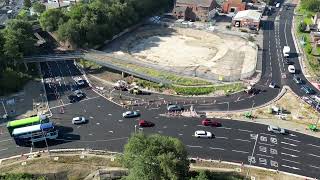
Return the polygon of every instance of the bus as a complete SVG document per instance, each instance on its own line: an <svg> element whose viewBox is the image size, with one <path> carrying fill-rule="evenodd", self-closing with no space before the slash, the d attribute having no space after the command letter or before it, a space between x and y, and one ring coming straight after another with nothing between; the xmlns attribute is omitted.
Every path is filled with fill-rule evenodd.
<svg viewBox="0 0 320 180"><path fill-rule="evenodd" d="M47 123L46 123L29 126L25 127L17 128L13 130L12 135L17 145L23 145L32 143L37 142L43 141L47 139L52 140L57 138L58 136L58 130L56 130L53 123L51 122Z"/></svg>
<svg viewBox="0 0 320 180"><path fill-rule="evenodd" d="M7 128L9 132L10 135L12 135L12 132L14 129L28 126L33 125L44 123L46 123L50 120L44 115L39 115L41 116L36 116L30 117L23 119L16 120L8 122L7 124Z"/></svg>

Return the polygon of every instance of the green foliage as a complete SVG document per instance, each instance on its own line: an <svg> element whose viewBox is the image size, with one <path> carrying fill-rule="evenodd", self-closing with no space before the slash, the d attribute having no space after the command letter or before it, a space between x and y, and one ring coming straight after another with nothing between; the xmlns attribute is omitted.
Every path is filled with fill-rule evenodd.
<svg viewBox="0 0 320 180"><path fill-rule="evenodd" d="M203 171L198 172L200 173L195 177L193 177L189 180L209 180L209 178L207 174L207 171L201 170Z"/></svg>
<svg viewBox="0 0 320 180"><path fill-rule="evenodd" d="M27 21L31 18L29 18L30 15L28 10L24 9L23 9L18 13L17 18L17 19Z"/></svg>
<svg viewBox="0 0 320 180"><path fill-rule="evenodd" d="M313 53L312 52L312 45L309 43L307 43L305 47L306 52L309 54Z"/></svg>
<svg viewBox="0 0 320 180"><path fill-rule="evenodd" d="M304 32L306 30L307 24L304 22L300 22L298 26L298 30L301 32Z"/></svg>
<svg viewBox="0 0 320 180"><path fill-rule="evenodd" d="M24 0L23 4L26 9L29 9L32 5L31 0Z"/></svg>
<svg viewBox="0 0 320 180"><path fill-rule="evenodd" d="M133 135L125 146L124 153L122 160L122 164L129 169L129 175L124 179L131 180L163 180L168 179L175 180L186 179L188 175L189 166L189 162L187 158L187 152L184 145L179 139L166 136L157 135L153 135L147 136L141 133Z"/></svg>
<svg viewBox="0 0 320 180"><path fill-rule="evenodd" d="M9 60L10 60L9 64L16 63L17 63L18 60L22 59L23 55L28 55L32 53L34 49L35 39L34 39L32 27L30 23L26 21L22 20L17 20L15 19L8 22L6 27L4 30L3 35L4 39L3 52L5 56Z"/></svg>
<svg viewBox="0 0 320 180"><path fill-rule="evenodd" d="M30 78L30 77L22 73L18 72L15 71L10 68L6 68L0 75L0 95L2 95L13 92L16 92L20 90L22 86L24 86Z"/></svg>
<svg viewBox="0 0 320 180"><path fill-rule="evenodd" d="M32 6L33 10L37 13L41 13L40 14L44 12L46 10L46 6L43 4L39 2L35 2L35 4L34 2Z"/></svg>
<svg viewBox="0 0 320 180"><path fill-rule="evenodd" d="M320 11L320 1L318 0L304 0L302 1L301 2L301 7L307 10L312 12L316 12Z"/></svg>
<svg viewBox="0 0 320 180"><path fill-rule="evenodd" d="M0 174L0 179L3 180L44 180L47 178L40 176L42 177L36 177L33 175L25 173L18 173L12 174L14 173L10 173L6 174Z"/></svg>
<svg viewBox="0 0 320 180"><path fill-rule="evenodd" d="M110 39L115 35L146 17L152 15L156 12L162 11L167 8L172 4L172 0L159 0L155 1L145 0L124 0L120 1L112 0L93 0L90 4L78 3L71 7L70 11L64 13L65 17L61 16L58 12L62 13L61 10L51 10L44 12L41 16L40 23L43 28L49 31L54 31L58 30L59 38L62 41L69 41L73 44L82 47L93 47L101 44L106 40ZM47 12L51 11L51 13Z"/></svg>
<svg viewBox="0 0 320 180"><path fill-rule="evenodd" d="M47 31L52 32L58 30L58 27L67 21L68 17L63 13L61 9L50 9L46 11L40 16L40 24L43 29Z"/></svg>

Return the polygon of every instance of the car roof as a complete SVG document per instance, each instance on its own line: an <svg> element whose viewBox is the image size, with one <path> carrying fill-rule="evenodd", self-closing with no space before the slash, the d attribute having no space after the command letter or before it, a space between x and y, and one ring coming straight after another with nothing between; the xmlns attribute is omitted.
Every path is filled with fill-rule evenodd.
<svg viewBox="0 0 320 180"><path fill-rule="evenodd" d="M206 134L206 131L202 130L197 130L196 133L199 134Z"/></svg>

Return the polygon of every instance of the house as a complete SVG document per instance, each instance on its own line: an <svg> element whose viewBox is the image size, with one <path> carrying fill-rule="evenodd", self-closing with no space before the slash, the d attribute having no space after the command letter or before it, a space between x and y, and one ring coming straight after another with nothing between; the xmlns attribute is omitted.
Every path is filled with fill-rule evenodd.
<svg viewBox="0 0 320 180"><path fill-rule="evenodd" d="M237 14L233 17L232 21L232 25L236 27L245 27L251 29L259 30L260 26L260 22L262 15L262 13L261 13L256 10L244 10L246 11L241 11L237 12Z"/></svg>
<svg viewBox="0 0 320 180"><path fill-rule="evenodd" d="M173 14L176 18L180 19L184 19L190 21L194 21L199 20L204 21L209 20L211 12L213 11L216 6L217 5L215 0L176 0L175 5L173 10Z"/></svg>
<svg viewBox="0 0 320 180"><path fill-rule="evenodd" d="M236 13L240 11L242 11L246 9L246 2L244 2L241 0L228 0L224 2L222 6L222 12L227 14L230 13Z"/></svg>
<svg viewBox="0 0 320 180"><path fill-rule="evenodd" d="M316 27L317 31L320 31L320 12L319 12L317 13L316 13L313 19L313 24L315 24L317 28Z"/></svg>

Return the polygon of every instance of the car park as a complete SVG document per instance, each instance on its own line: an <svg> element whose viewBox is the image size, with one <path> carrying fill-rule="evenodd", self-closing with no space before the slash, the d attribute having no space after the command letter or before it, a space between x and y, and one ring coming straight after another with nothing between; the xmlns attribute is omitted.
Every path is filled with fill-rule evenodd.
<svg viewBox="0 0 320 180"><path fill-rule="evenodd" d="M289 65L288 68L289 73L294 74L296 73L295 67L293 65Z"/></svg>
<svg viewBox="0 0 320 180"><path fill-rule="evenodd" d="M203 120L202 121L202 125L205 126L206 126L221 127L222 125L220 122L212 120L213 119L205 119Z"/></svg>
<svg viewBox="0 0 320 180"><path fill-rule="evenodd" d="M149 121L143 120L139 120L139 126L142 127L153 127L155 124Z"/></svg>
<svg viewBox="0 0 320 180"><path fill-rule="evenodd" d="M198 138L213 138L213 134L210 132L201 130L197 130L196 132L195 130L194 136Z"/></svg>
<svg viewBox="0 0 320 180"><path fill-rule="evenodd" d="M129 118L136 117L140 116L140 113L137 111L127 111L125 112L121 115L125 118Z"/></svg>
<svg viewBox="0 0 320 180"><path fill-rule="evenodd" d="M181 111L185 109L183 107L179 105L174 104L172 105L168 105L167 108L168 111Z"/></svg>
<svg viewBox="0 0 320 180"><path fill-rule="evenodd" d="M314 94L315 92L313 89L306 85L302 85L301 87L301 91L302 90L307 94Z"/></svg>
<svg viewBox="0 0 320 180"><path fill-rule="evenodd" d="M85 121L87 121L85 117L74 117L72 120L72 124L82 124L87 122Z"/></svg>
<svg viewBox="0 0 320 180"><path fill-rule="evenodd" d="M293 81L297 84L302 84L303 82L301 78L295 75L294 74Z"/></svg>
<svg viewBox="0 0 320 180"><path fill-rule="evenodd" d="M288 131L282 128L275 126L273 126L269 125L267 129L269 133L270 132L278 134L284 134L282 135L288 134Z"/></svg>

